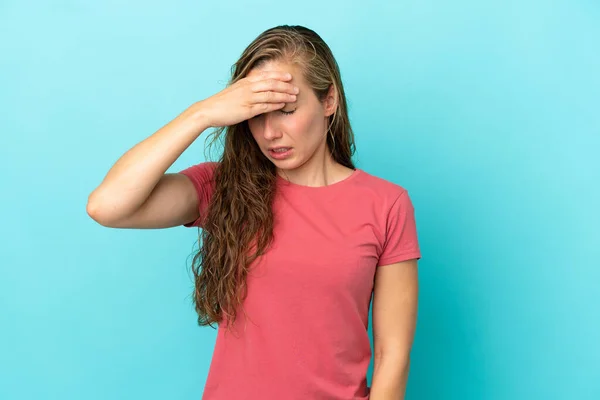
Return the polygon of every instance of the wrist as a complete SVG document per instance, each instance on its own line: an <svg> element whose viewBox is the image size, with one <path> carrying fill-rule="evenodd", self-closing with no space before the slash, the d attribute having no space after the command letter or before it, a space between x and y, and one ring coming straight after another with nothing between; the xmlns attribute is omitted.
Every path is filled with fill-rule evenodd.
<svg viewBox="0 0 600 400"><path fill-rule="evenodd" d="M198 101L190 106L190 112L191 116L200 126L202 131L209 128L213 127L208 115L207 114L204 106L203 101Z"/></svg>

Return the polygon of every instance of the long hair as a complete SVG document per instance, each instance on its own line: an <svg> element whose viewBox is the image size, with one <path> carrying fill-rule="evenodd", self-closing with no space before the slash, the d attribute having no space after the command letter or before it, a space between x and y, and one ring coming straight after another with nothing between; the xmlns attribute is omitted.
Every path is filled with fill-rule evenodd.
<svg viewBox="0 0 600 400"><path fill-rule="evenodd" d="M250 265L267 250L272 241L274 220L272 206L276 188L276 167L261 151L253 137L246 120L237 124L218 128L210 134L210 147L219 138L223 144L223 153L214 172L214 192L209 203L202 231L199 235L200 248L192 262L195 284L193 300L198 317L198 325L226 322L228 327L234 321L247 293L246 279ZM297 65L319 100L324 100L332 84L337 94L338 104L335 113L329 117L327 141L328 149L336 162L354 170L354 165L351 158L355 151L354 135L349 122L346 100L339 68L329 47L316 32L304 27L283 25L268 29L257 37L243 52L240 58L232 67L230 85L245 77L254 68L268 61L279 61Z"/></svg>

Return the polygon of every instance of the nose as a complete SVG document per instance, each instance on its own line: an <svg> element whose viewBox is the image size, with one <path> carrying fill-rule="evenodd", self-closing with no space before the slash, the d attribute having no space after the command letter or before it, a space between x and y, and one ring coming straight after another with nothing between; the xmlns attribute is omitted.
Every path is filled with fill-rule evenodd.
<svg viewBox="0 0 600 400"><path fill-rule="evenodd" d="M263 135L266 140L271 140L276 139L282 136L280 131L278 127L277 118L275 112L268 112L263 114Z"/></svg>

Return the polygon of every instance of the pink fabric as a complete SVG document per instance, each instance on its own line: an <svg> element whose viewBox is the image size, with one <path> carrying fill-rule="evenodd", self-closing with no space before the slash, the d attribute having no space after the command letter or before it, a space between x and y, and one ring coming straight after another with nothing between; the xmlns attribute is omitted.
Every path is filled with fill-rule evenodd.
<svg viewBox="0 0 600 400"><path fill-rule="evenodd" d="M233 334L220 327L203 396L204 400L298 399L325 400L339 399L348 400L369 399L366 376L371 357L371 351L368 333L368 316L376 268L402 261L421 257L417 237L413 207L407 191L403 187L357 169L351 176L340 182L324 187L308 187L290 183L278 176L278 190L273 208L275 216L274 241L267 254L253 265L248 278L248 295L244 303L245 314L240 310ZM207 203L210 198L212 170L217 164L207 162L192 166L180 172L191 178L198 190L201 217L185 226L201 226Z"/></svg>

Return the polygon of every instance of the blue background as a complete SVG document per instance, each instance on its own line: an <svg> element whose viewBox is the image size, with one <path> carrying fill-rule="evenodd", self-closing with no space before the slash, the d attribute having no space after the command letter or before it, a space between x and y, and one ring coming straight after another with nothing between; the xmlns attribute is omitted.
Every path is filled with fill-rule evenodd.
<svg viewBox="0 0 600 400"><path fill-rule="evenodd" d="M407 400L600 399L600 214L600 3L596 1L414 1L386 2L306 1L200 2L186 1L22 2L0 1L0 181L1 245L0 294L0 399L199 399L207 375L216 331L197 327L190 296L193 285L188 271L198 231L182 228L149 231L105 229L86 216L86 198L121 154L171 120L193 102L222 90L232 65L248 43L262 31L278 24L301 24L316 30L329 44L340 65L357 140L357 166L408 188L415 205L423 258L420 264L420 305ZM182 155L170 172L204 160L203 142L199 139Z"/></svg>

